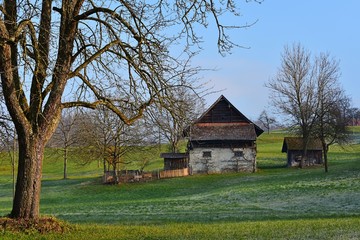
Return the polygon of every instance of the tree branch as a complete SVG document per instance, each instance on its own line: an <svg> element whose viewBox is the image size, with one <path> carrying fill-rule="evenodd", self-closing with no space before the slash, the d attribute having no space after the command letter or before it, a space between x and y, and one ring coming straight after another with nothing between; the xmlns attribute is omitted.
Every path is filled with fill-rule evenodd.
<svg viewBox="0 0 360 240"><path fill-rule="evenodd" d="M119 40L115 40L109 43L105 46L99 50L90 57L87 59L79 66L72 72L69 75L68 79L75 77L82 69L86 68L87 65L98 57L103 53L105 52L113 46L121 42Z"/></svg>
<svg viewBox="0 0 360 240"><path fill-rule="evenodd" d="M78 21L82 20L86 20L90 15L98 13L105 13L110 15L114 18L118 20L133 34L134 38L138 40L139 42L141 39L141 38L132 26L124 19L118 14L114 11L107 8L97 7L92 9L91 9L79 15L74 17L74 20ZM134 17L133 13L132 16Z"/></svg>

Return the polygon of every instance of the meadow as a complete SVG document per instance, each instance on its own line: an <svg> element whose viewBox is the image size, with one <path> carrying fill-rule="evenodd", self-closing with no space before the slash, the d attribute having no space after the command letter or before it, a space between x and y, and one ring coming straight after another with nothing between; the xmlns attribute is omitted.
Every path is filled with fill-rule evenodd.
<svg viewBox="0 0 360 240"><path fill-rule="evenodd" d="M285 155L281 150L284 132L279 131L261 135L257 142L258 146L258 171L254 173L237 173L188 176L190 177L157 180L141 183L133 183L114 185L101 185L102 168L95 162L82 167L74 155L69 162L68 179L62 180L62 165L61 154L49 149L45 158L41 202L41 214L45 216L53 216L68 223L70 229L62 234L40 234L35 232L13 233L6 231L0 232L0 239L177 239L360 239L360 127L352 128L353 141L344 147L332 146L329 153L329 172L325 173L322 166L303 169L293 168L286 168ZM0 161L0 215L5 215L11 211L12 184L10 160L4 154ZM152 164L148 166L148 171L162 166L161 159L155 156Z"/></svg>

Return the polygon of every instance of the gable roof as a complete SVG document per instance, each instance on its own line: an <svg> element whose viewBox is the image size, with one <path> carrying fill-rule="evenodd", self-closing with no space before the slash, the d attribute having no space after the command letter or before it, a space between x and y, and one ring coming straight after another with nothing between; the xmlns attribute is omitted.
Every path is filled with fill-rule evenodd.
<svg viewBox="0 0 360 240"><path fill-rule="evenodd" d="M194 125L209 123L244 123L252 126L255 130L256 136L261 135L264 131L259 127L251 121L243 114L232 104L222 95L195 121Z"/></svg>
<svg viewBox="0 0 360 240"><path fill-rule="evenodd" d="M285 137L283 142L282 151L282 152L286 152L289 150L303 150L303 141L302 137ZM318 139L310 139L308 145L308 150L322 150L322 145L320 140Z"/></svg>

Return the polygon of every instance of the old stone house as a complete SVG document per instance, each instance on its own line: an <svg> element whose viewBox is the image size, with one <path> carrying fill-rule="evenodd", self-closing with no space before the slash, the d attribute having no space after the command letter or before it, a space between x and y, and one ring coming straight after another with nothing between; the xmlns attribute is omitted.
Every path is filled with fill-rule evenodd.
<svg viewBox="0 0 360 240"><path fill-rule="evenodd" d="M303 153L303 139L300 137L285 137L283 142L282 151L283 153L287 153L287 166L290 167L295 166L299 166ZM308 144L307 150L307 154L305 159L305 166L308 166L318 164L322 164L323 162L323 158L321 141L318 139L311 139Z"/></svg>
<svg viewBox="0 0 360 240"><path fill-rule="evenodd" d="M201 117L196 120L190 128L188 148L189 160L189 166L192 173L218 173L236 171L254 172L256 169L256 156L257 152L256 145L256 138L264 131L252 122L230 103L224 96L221 96Z"/></svg>

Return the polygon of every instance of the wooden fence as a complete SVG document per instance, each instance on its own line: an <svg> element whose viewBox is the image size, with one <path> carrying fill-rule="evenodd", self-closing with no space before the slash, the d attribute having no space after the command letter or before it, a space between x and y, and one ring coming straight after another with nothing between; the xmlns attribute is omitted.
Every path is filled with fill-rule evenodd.
<svg viewBox="0 0 360 240"><path fill-rule="evenodd" d="M113 171L108 171L104 173L102 181L105 184L110 184L118 182L118 183L131 182L144 182L155 179L167 178L180 177L188 176L189 174L189 169L187 168L182 168L184 169L168 170L158 170L150 172L142 172L142 173L136 170L128 171L119 171L116 173Z"/></svg>
<svg viewBox="0 0 360 240"><path fill-rule="evenodd" d="M160 178L167 178L180 177L187 176L189 175L189 171L188 168L182 168L184 169L169 170L165 170L160 172Z"/></svg>

